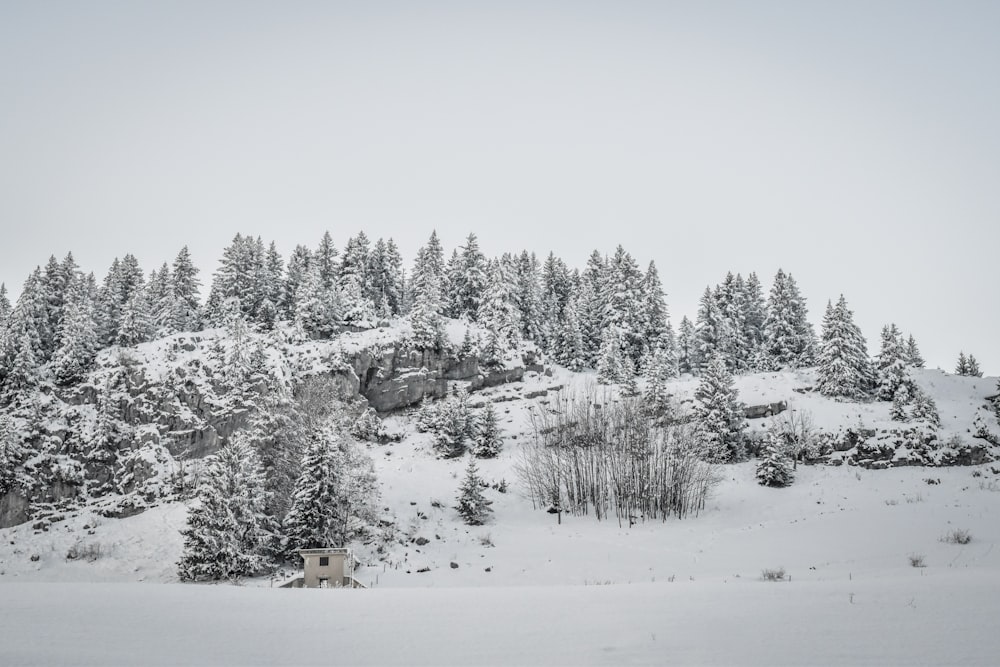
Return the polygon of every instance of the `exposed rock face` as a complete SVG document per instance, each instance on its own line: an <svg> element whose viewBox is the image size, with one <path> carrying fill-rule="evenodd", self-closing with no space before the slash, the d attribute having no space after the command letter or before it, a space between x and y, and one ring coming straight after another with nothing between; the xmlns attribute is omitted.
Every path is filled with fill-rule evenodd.
<svg viewBox="0 0 1000 667"><path fill-rule="evenodd" d="M0 497L0 528L12 526L28 521L30 517L29 512L30 507L29 502L26 498L14 491L10 491Z"/></svg>
<svg viewBox="0 0 1000 667"><path fill-rule="evenodd" d="M779 401L779 402L761 405L746 406L744 411L746 419L757 419L772 416L784 412L787 408L787 401Z"/></svg>
<svg viewBox="0 0 1000 667"><path fill-rule="evenodd" d="M449 380L468 381L473 391L506 383L520 381L523 377L526 368L519 367L490 371L481 370L477 357L459 358L447 353L430 350L389 348L360 351L348 360L353 372L345 373L345 383L357 382L355 395L360 395L378 412L387 413L417 404L425 398L443 398L446 394Z"/></svg>

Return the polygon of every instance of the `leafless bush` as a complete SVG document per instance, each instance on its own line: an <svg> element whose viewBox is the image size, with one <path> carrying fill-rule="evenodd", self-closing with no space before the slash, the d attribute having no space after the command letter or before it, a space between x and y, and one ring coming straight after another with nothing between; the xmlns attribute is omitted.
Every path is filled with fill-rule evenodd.
<svg viewBox="0 0 1000 667"><path fill-rule="evenodd" d="M771 569L763 569L761 575L763 580L768 581L783 581L786 576L786 570L782 567Z"/></svg>
<svg viewBox="0 0 1000 667"><path fill-rule="evenodd" d="M820 458L829 451L829 446L823 442L815 428L812 413L807 410L791 409L782 413L780 417L776 418L771 428L781 436L779 440L782 444L782 453L790 457L795 464L801 461L812 461Z"/></svg>
<svg viewBox="0 0 1000 667"><path fill-rule="evenodd" d="M78 542L70 547L66 555L66 560L85 560L88 562L93 562L101 558L103 554L103 548L101 544L97 542L82 543Z"/></svg>
<svg viewBox="0 0 1000 667"><path fill-rule="evenodd" d="M911 567L917 568L921 568L925 567L924 556L923 554L913 553L908 556Z"/></svg>
<svg viewBox="0 0 1000 667"><path fill-rule="evenodd" d="M969 530L965 529L959 529L955 528L948 532L942 539L942 541L953 544L965 545L971 542L972 536Z"/></svg>
<svg viewBox="0 0 1000 667"><path fill-rule="evenodd" d="M553 511L583 515L592 511L599 520L613 515L620 522L674 516L682 518L703 509L708 494L719 478L715 467L699 459L703 447L694 428L686 425L656 426L643 411L641 400L635 398L613 399L608 392L598 393L595 387L589 387L578 395L562 392L547 405L534 407L531 414L534 439L523 448L516 472L534 502Z"/></svg>

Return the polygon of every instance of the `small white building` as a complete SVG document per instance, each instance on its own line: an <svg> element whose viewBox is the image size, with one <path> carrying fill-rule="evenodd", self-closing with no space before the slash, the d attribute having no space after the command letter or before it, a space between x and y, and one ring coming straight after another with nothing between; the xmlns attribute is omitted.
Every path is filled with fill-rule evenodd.
<svg viewBox="0 0 1000 667"><path fill-rule="evenodd" d="M316 548L299 550L299 554L304 560L304 574L301 586L308 588L339 588L343 587L358 588L364 587L353 578L356 562L349 548Z"/></svg>

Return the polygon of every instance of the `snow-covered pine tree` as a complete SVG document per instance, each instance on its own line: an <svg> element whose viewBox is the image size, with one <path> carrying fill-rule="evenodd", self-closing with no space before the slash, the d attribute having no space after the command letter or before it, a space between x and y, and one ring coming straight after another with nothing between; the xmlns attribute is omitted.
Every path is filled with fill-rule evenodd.
<svg viewBox="0 0 1000 667"><path fill-rule="evenodd" d="M581 325L577 300L575 297L570 299L564 311L564 318L561 326L557 334L556 349L555 357L558 363L575 372L581 371L586 366L582 326Z"/></svg>
<svg viewBox="0 0 1000 667"><path fill-rule="evenodd" d="M409 318L413 331L414 345L421 349L442 349L447 342L447 338L441 313L442 305L439 274L435 272L433 262L429 261L427 249L422 248L417 252L412 281L413 303Z"/></svg>
<svg viewBox="0 0 1000 667"><path fill-rule="evenodd" d="M962 350L959 355L955 371L955 374L959 376L969 376L969 369L968 360L966 356Z"/></svg>
<svg viewBox="0 0 1000 667"><path fill-rule="evenodd" d="M647 365L646 375L648 379L645 398L648 409L655 419L662 420L672 417L673 413L672 395L669 390L669 382L677 377L677 363L669 342L661 341L667 336L662 336L660 344L656 345Z"/></svg>
<svg viewBox="0 0 1000 667"><path fill-rule="evenodd" d="M359 297L371 301L368 268L370 264L370 243L365 233L361 230L356 236L349 239L345 246L339 268L339 274L337 280L338 287L342 290L346 288L349 278L353 276L353 281L357 283L357 289ZM371 306L374 311L374 301Z"/></svg>
<svg viewBox="0 0 1000 667"><path fill-rule="evenodd" d="M470 458L466 471L466 475L459 489L456 508L459 514L467 525L481 525L485 523L492 512L492 501L486 498L483 492L483 483L478 473L478 469L475 462L475 458Z"/></svg>
<svg viewBox="0 0 1000 667"><path fill-rule="evenodd" d="M115 344L128 347L137 345L150 340L152 332L152 326L148 303L144 290L138 289L133 292L121 311L121 320L117 335L115 339Z"/></svg>
<svg viewBox="0 0 1000 667"><path fill-rule="evenodd" d="M721 355L716 355L708 364L701 376L701 382L695 393L694 417L704 444L704 455L707 460L714 462L739 461L745 456L743 432L747 426L743 406L738 400L733 380Z"/></svg>
<svg viewBox="0 0 1000 667"><path fill-rule="evenodd" d="M189 512L187 526L181 533L184 537L184 550L178 565L179 578L186 581L233 579L261 574L269 566L275 520L265 512L268 495L264 485L264 474L255 450L237 434L221 447L216 455L210 456L197 495L198 501Z"/></svg>
<svg viewBox="0 0 1000 667"><path fill-rule="evenodd" d="M488 279L487 274L488 269L486 259L479 247L477 237L471 232L455 257L456 274L449 279L452 285L452 301L453 317L464 317L474 320L478 317L480 306L483 299ZM514 292L516 288L512 286L510 291Z"/></svg>
<svg viewBox="0 0 1000 667"><path fill-rule="evenodd" d="M646 319L644 337L651 347L653 342L659 340L668 325L669 316L662 284L654 262L650 261L643 279L642 288L643 299L645 303Z"/></svg>
<svg viewBox="0 0 1000 667"><path fill-rule="evenodd" d="M971 353L967 357L967 371L966 375L970 377L982 377L983 373L980 368L976 359Z"/></svg>
<svg viewBox="0 0 1000 667"><path fill-rule="evenodd" d="M625 351L623 337L620 330L613 325L605 329L597 365L597 376L599 384L608 384L625 383L628 379L629 375L634 373L627 354Z"/></svg>
<svg viewBox="0 0 1000 667"><path fill-rule="evenodd" d="M602 329L616 327L619 331L623 349L632 362L633 368L637 367L646 351L647 343L645 336L648 319L642 291L643 276L631 255L619 245L608 266L601 293L603 309Z"/></svg>
<svg viewBox="0 0 1000 667"><path fill-rule="evenodd" d="M63 317L59 336L60 344L53 356L53 373L57 382L65 386L81 381L91 366L98 348L97 331L94 315L95 307L93 297L87 289L86 279L79 275L71 281L63 308Z"/></svg>
<svg viewBox="0 0 1000 667"><path fill-rule="evenodd" d="M465 452L469 439L475 435L475 426L465 393L448 399L437 408L437 413L432 427L435 432L434 447L446 458L454 458L460 456Z"/></svg>
<svg viewBox="0 0 1000 667"><path fill-rule="evenodd" d="M762 358L760 353L764 340L764 323L766 319L766 302L763 296L762 287L757 274L752 272L747 279L744 287L743 308L743 318L745 329L745 338L749 347L748 352L751 360L756 360ZM756 367L754 363L751 363L751 370L764 370Z"/></svg>
<svg viewBox="0 0 1000 667"><path fill-rule="evenodd" d="M724 334L720 343L732 372L743 373L750 369L753 355L752 348L747 332L745 299L746 285L741 275L728 272L724 282L717 287L714 294L721 318Z"/></svg>
<svg viewBox="0 0 1000 667"><path fill-rule="evenodd" d="M299 549L342 546L355 539L371 520L374 502L377 497L372 462L362 450L338 437L339 427L330 421L322 427L311 431L302 464L302 472L296 484L291 506L283 524L286 556L292 560Z"/></svg>
<svg viewBox="0 0 1000 667"><path fill-rule="evenodd" d="M907 358L905 345L898 327L894 324L884 325L881 335L881 344L880 351L876 359L876 392L879 399L885 401L892 401L900 385L906 381Z"/></svg>
<svg viewBox="0 0 1000 667"><path fill-rule="evenodd" d="M520 315L521 334L524 339L538 342L541 338L542 317L541 308L541 288L539 280L539 263L534 254L523 251L517 260L516 275L516 286L515 299Z"/></svg>
<svg viewBox="0 0 1000 667"><path fill-rule="evenodd" d="M925 365L925 361L920 352L916 341L912 333L908 338L906 345L906 360L909 365L916 368L923 368Z"/></svg>
<svg viewBox="0 0 1000 667"><path fill-rule="evenodd" d="M301 285L307 280L307 275L312 258L312 254L308 248L302 245L297 245L288 260L283 289L284 299L279 310L282 316L289 319L296 319L296 305Z"/></svg>
<svg viewBox="0 0 1000 667"><path fill-rule="evenodd" d="M815 351L815 335L806 317L807 313L805 303L791 274L786 274L780 268L775 277L768 303L766 320L764 325L765 339L765 350L777 366L796 368L811 365Z"/></svg>
<svg viewBox="0 0 1000 667"><path fill-rule="evenodd" d="M376 242L369 257L368 275L369 279L369 298L376 307L376 313L381 318L388 318L399 314L401 298L400 292L401 276L397 274L398 268L394 266L394 259L391 255L389 245L380 237Z"/></svg>
<svg viewBox="0 0 1000 667"><path fill-rule="evenodd" d="M7 321L7 325L0 333L0 377L6 397L11 398L16 394L26 392L38 385L42 378L41 365L47 360L42 341L47 336L48 318L47 298L41 280L41 270L37 267L25 282L22 292Z"/></svg>
<svg viewBox="0 0 1000 667"><path fill-rule="evenodd" d="M727 357L726 350L728 337L727 328L723 321L715 296L710 287L706 286L699 303L694 329L693 348L690 360L693 372L697 375L702 374L709 363L717 356L721 355L728 367L730 363Z"/></svg>
<svg viewBox="0 0 1000 667"><path fill-rule="evenodd" d="M172 283L174 312L172 314L172 328L176 331L195 331L201 329L201 309L199 299L199 292L201 285L198 275L199 271L192 262L188 248L184 246L177 255L172 266Z"/></svg>
<svg viewBox="0 0 1000 667"><path fill-rule="evenodd" d="M930 396L914 385L913 409L912 407L911 417L916 420L923 420L936 427L940 426L940 416L936 404Z"/></svg>
<svg viewBox="0 0 1000 667"><path fill-rule="evenodd" d="M497 332L505 351L517 348L520 343L520 315L514 302L512 272L512 258L505 257L490 263L486 286L478 312L478 320L483 327L492 332Z"/></svg>
<svg viewBox="0 0 1000 667"><path fill-rule="evenodd" d="M780 440L781 434L773 430L769 435L762 451L756 469L756 479L760 485L779 488L789 486L794 478L793 470L787 457L782 450Z"/></svg>
<svg viewBox="0 0 1000 667"><path fill-rule="evenodd" d="M697 350L694 326L688 318L684 316L679 327L679 332L677 340L677 352L678 370L679 374L694 374L697 366Z"/></svg>
<svg viewBox="0 0 1000 667"><path fill-rule="evenodd" d="M5 284L0 283L0 331L3 331L9 318L12 308L11 304Z"/></svg>
<svg viewBox="0 0 1000 667"><path fill-rule="evenodd" d="M860 399L867 395L872 383L872 372L867 350L867 344L860 330L853 321L853 313L847 306L845 298L841 295L836 305L828 303L823 323L822 339L818 367L818 389L824 395Z"/></svg>
<svg viewBox="0 0 1000 667"><path fill-rule="evenodd" d="M892 405L890 411L890 417L893 421L904 422L909 421L909 416L907 412L907 407L911 404L912 399L909 387L905 382L898 385L892 399Z"/></svg>
<svg viewBox="0 0 1000 667"><path fill-rule="evenodd" d="M347 268L342 268L339 280L339 297L341 320L346 325L363 328L374 328L377 323L374 304L365 293L361 277Z"/></svg>
<svg viewBox="0 0 1000 667"><path fill-rule="evenodd" d="M17 480L16 469L20 464L24 453L24 448L20 443L17 435L14 431L9 418L6 414L0 414L0 497L4 495L15 487Z"/></svg>
<svg viewBox="0 0 1000 667"><path fill-rule="evenodd" d="M310 262L300 280L294 302L293 313L295 325L312 338L328 338L336 332L341 318L341 306L336 288L329 289L324 287L320 273L320 263Z"/></svg>
<svg viewBox="0 0 1000 667"><path fill-rule="evenodd" d="M596 367L601 347L603 331L602 327L604 314L603 289L604 277L607 271L607 263L598 251L594 250L590 256L582 276L581 286L579 295L581 323L583 330L585 352L588 364Z"/></svg>
<svg viewBox="0 0 1000 667"><path fill-rule="evenodd" d="M503 445L503 439L500 432L498 416L492 403L487 403L476 421L476 427L471 450L473 455L478 458L495 458L500 452Z"/></svg>
<svg viewBox="0 0 1000 667"><path fill-rule="evenodd" d="M311 256L317 266L318 278L323 289L329 291L335 288L339 276L340 266L338 260L339 253L334 244L329 230L325 231L315 252Z"/></svg>

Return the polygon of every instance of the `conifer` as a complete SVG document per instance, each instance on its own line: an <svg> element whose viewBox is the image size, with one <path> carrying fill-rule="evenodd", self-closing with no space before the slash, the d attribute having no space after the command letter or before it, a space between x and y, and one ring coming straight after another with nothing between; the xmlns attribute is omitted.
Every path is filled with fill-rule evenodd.
<svg viewBox="0 0 1000 667"><path fill-rule="evenodd" d="M485 523L492 512L492 502L486 498L483 492L483 483L478 474L478 469L475 462L475 458L470 458L466 471L466 475L459 489L456 508L465 523L469 525L481 525Z"/></svg>

